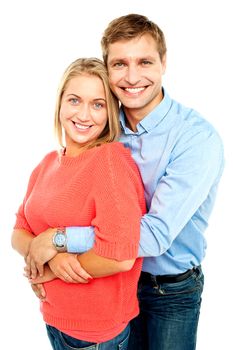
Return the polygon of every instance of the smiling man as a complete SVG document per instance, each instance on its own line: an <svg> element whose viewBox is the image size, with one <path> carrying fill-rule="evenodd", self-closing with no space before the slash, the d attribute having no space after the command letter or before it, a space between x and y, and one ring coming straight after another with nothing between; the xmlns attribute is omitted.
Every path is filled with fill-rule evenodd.
<svg viewBox="0 0 233 350"><path fill-rule="evenodd" d="M143 119L152 109L162 101L163 95L161 87L162 81L162 76L165 71L166 61L165 52L161 60L155 41L151 35L146 33L145 34L127 41L123 40L115 42L109 45L107 63L109 74L110 82L112 90L122 103L128 121L132 130L136 131L136 127L139 121Z"/></svg>

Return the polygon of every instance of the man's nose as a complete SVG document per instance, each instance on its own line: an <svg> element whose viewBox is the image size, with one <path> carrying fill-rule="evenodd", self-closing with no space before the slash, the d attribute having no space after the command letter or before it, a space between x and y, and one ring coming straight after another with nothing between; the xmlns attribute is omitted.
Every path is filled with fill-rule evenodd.
<svg viewBox="0 0 233 350"><path fill-rule="evenodd" d="M133 86L137 85L140 81L141 77L140 79L140 72L139 68L135 65L129 65L128 68L126 77L126 81L131 85Z"/></svg>

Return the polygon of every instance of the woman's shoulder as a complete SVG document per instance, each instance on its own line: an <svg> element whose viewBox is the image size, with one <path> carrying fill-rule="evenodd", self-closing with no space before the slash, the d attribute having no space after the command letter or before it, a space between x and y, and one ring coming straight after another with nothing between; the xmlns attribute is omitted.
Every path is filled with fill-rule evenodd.
<svg viewBox="0 0 233 350"><path fill-rule="evenodd" d="M99 149L99 153L103 155L105 154L106 155L113 157L115 156L120 157L128 157L132 158L130 149L124 146L124 144L120 142L116 141L108 143L107 143L100 146Z"/></svg>
<svg viewBox="0 0 233 350"><path fill-rule="evenodd" d="M107 143L100 146L98 152L98 162L99 166L103 168L114 169L114 171L122 169L125 170L130 169L134 171L137 171L137 166L133 158L132 157L130 149L124 146L125 145L120 142L118 142L114 141L116 142Z"/></svg>
<svg viewBox="0 0 233 350"><path fill-rule="evenodd" d="M40 167L44 165L52 162L58 159L59 157L59 152L54 150L49 152L41 159L41 160L37 166Z"/></svg>

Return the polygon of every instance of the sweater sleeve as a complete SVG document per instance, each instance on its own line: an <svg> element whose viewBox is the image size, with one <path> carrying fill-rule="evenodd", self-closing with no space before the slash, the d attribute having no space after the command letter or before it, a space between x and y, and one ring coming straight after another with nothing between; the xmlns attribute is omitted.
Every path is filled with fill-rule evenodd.
<svg viewBox="0 0 233 350"><path fill-rule="evenodd" d="M145 211L144 191L140 175L136 165L133 160L128 150L122 145L117 143L105 145L105 146L99 157L97 171L95 176L98 180L98 185L95 186L95 201L96 215L92 222L95 232L95 240L94 249L97 254L107 258L115 259L119 261L136 258L138 255L138 249L140 233L140 223L142 215Z"/></svg>
<svg viewBox="0 0 233 350"><path fill-rule="evenodd" d="M40 163L33 171L30 176L27 188L26 194L21 205L20 206L17 213L16 214L16 221L14 227L14 229L23 229L33 233L31 228L27 221L25 214L25 206L30 195L32 191L36 181L38 175L40 170Z"/></svg>

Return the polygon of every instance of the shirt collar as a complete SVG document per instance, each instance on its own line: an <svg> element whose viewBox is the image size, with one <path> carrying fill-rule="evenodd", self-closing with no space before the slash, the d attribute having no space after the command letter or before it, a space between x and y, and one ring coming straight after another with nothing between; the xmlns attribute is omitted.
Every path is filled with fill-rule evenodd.
<svg viewBox="0 0 233 350"><path fill-rule="evenodd" d="M144 132L145 131L149 132L152 129L158 125L167 114L170 109L172 104L172 100L171 99L165 90L164 88L163 91L164 96L161 102L144 118L137 124L137 130L136 134L140 134ZM123 110L121 107L120 114L120 122L122 127L125 134L130 134L134 133L133 131L129 129L126 125L126 118Z"/></svg>

